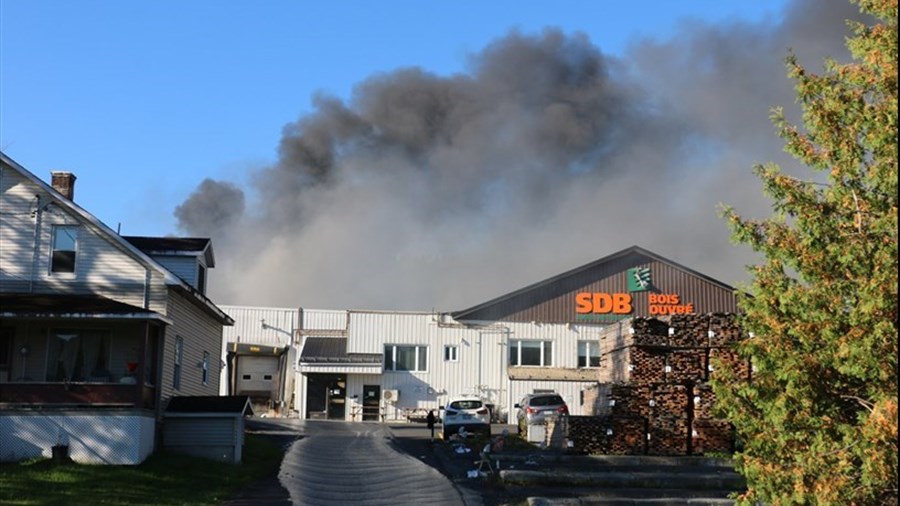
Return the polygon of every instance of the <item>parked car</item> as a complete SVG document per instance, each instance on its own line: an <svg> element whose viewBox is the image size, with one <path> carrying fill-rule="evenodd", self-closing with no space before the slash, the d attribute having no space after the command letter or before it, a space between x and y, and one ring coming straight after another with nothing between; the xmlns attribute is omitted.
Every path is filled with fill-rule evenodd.
<svg viewBox="0 0 900 506"><path fill-rule="evenodd" d="M442 420L442 432L444 440L448 440L453 434L458 434L462 427L467 432L480 432L490 436L491 430L490 412L482 400L476 397L457 397L449 400L443 409Z"/></svg>
<svg viewBox="0 0 900 506"><path fill-rule="evenodd" d="M517 410L517 418L519 433L524 434L528 425L537 425L545 423L549 417L566 416L569 414L567 405L562 397L556 393L536 393L527 395L518 403L514 405Z"/></svg>

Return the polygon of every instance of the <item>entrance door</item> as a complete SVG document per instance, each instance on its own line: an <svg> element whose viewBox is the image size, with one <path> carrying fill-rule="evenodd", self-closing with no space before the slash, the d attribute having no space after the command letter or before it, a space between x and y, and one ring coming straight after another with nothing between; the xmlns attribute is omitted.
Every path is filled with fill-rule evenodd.
<svg viewBox="0 0 900 506"><path fill-rule="evenodd" d="M327 405L327 418L341 420L345 419L346 378L342 376L337 376L329 383L327 395L328 400Z"/></svg>
<svg viewBox="0 0 900 506"><path fill-rule="evenodd" d="M378 421L380 416L380 407L381 389L380 385L363 385L363 397L362 404L363 408L362 419L364 421Z"/></svg>

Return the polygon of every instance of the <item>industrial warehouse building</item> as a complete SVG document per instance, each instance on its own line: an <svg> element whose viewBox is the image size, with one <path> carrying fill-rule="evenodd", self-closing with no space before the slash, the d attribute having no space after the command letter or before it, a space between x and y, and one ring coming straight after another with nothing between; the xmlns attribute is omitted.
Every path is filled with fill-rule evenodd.
<svg viewBox="0 0 900 506"><path fill-rule="evenodd" d="M407 312L265 308L221 306L236 322L224 330L222 394L251 396L255 412L309 419L322 418L358 421L396 421L422 416L427 410L440 408L451 395L475 394L492 406L496 420L506 420L516 402L528 392L555 391L564 397L573 415L594 414L593 396L587 395L602 379L610 377L601 356L602 343L635 317L658 317L680 314L737 313L735 291L732 287L640 247L634 246L561 274L469 308L450 312Z"/></svg>

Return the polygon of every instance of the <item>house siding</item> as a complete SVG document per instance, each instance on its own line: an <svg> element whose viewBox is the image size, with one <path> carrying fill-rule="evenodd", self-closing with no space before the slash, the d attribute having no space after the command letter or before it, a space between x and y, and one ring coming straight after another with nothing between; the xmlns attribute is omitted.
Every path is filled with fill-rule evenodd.
<svg viewBox="0 0 900 506"><path fill-rule="evenodd" d="M162 400L163 406L172 395L186 396L197 396L218 395L219 390L222 337L222 325L211 320L201 309L181 295L173 290L170 295L167 314L175 323L167 328L163 352L162 385ZM175 345L175 340L179 335L184 341L184 346L181 373L180 387L176 390L173 385ZM202 361L204 351L210 354L208 381L205 386L202 382L202 369L199 365Z"/></svg>
<svg viewBox="0 0 900 506"><path fill-rule="evenodd" d="M153 255L152 258L174 274L192 286L197 287L198 262L197 257L189 256L183 256L179 257L173 256L159 256Z"/></svg>
<svg viewBox="0 0 900 506"><path fill-rule="evenodd" d="M52 205L39 212L32 213L37 207L35 198L36 194L43 206L51 202L50 195L18 173L4 167L1 180L3 192L0 200L0 291L11 293L52 293L97 294L125 303L143 307L147 268L97 231L92 225L58 205ZM54 227L63 225L78 226L78 236L74 274L50 273ZM162 283L162 275L151 276L151 282Z"/></svg>

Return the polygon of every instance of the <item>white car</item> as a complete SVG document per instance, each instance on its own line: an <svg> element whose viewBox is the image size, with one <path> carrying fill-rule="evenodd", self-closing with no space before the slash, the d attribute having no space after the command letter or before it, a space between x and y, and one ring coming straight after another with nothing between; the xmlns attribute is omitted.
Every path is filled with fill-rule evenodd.
<svg viewBox="0 0 900 506"><path fill-rule="evenodd" d="M457 397L449 400L443 409L442 424L442 434L445 441L455 434L459 434L461 428L469 433L478 432L484 433L489 437L491 433L490 412L482 400L476 397Z"/></svg>

